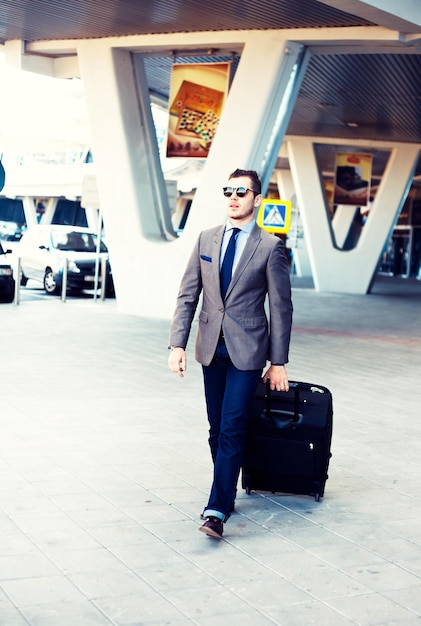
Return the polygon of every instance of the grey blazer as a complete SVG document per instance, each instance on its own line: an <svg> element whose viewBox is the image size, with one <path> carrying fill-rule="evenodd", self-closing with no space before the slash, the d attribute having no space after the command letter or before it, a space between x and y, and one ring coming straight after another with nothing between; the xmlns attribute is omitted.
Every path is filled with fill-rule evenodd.
<svg viewBox="0 0 421 626"><path fill-rule="evenodd" d="M169 337L170 345L186 347L199 298L203 294L195 346L195 359L204 366L209 365L214 355L221 332L224 336L226 345L233 364L240 370L262 369L268 360L276 364L287 364L292 320L292 308L289 272L283 241L275 236L268 233L255 224L233 275L224 302L220 293L219 263L220 251L225 224L202 232L192 253L181 282ZM266 295L268 299L269 320L265 308Z"/></svg>

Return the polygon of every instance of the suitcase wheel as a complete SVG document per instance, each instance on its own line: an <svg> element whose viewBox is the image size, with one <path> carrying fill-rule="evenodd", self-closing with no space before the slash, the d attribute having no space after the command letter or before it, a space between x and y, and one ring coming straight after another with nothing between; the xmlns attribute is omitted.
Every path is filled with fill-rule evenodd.
<svg viewBox="0 0 421 626"><path fill-rule="evenodd" d="M242 486L248 496L251 492L251 486L250 488L251 483L251 479L250 474L247 473L243 471L242 480Z"/></svg>

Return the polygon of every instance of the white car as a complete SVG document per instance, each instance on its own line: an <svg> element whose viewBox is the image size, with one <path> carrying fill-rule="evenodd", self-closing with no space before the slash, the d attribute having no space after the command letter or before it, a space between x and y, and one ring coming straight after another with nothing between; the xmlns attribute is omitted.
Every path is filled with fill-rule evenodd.
<svg viewBox="0 0 421 626"><path fill-rule="evenodd" d="M21 267L21 285L26 285L28 279L33 279L42 283L46 292L50 294L60 294L62 289L64 264L67 259L67 289L72 290L94 289L96 271L100 279L102 258L106 258L106 295L113 295L114 291L110 264L108 258L108 250L102 239L97 250L97 235L87 228L59 225L39 225L30 228L24 233L16 249L16 253L20 257Z"/></svg>

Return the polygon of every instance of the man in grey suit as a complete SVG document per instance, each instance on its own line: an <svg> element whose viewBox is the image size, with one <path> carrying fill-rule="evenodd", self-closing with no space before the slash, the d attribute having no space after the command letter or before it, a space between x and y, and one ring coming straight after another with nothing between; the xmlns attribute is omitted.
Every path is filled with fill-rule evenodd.
<svg viewBox="0 0 421 626"><path fill-rule="evenodd" d="M202 232L193 251L182 279L170 331L170 354L168 362L171 370L183 378L187 366L185 350L201 293L202 301L195 347L195 359L202 364L209 426L209 443L214 466L213 482L208 502L202 514L205 520L199 530L212 537L220 539L223 533L223 523L227 521L233 511L237 485L244 449L249 406L264 368L271 361L263 376L263 382L270 381L271 390L288 391L287 367L292 319L291 291L288 264L282 239L261 229L255 222L255 214L262 201L261 182L255 171L237 169L229 177L227 185L223 190L227 203L227 223ZM267 296L269 319L265 306Z"/></svg>

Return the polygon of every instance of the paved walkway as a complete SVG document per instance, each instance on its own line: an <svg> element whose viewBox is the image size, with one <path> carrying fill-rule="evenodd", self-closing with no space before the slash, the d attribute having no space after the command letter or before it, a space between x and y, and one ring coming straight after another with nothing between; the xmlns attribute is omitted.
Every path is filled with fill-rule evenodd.
<svg viewBox="0 0 421 626"><path fill-rule="evenodd" d="M20 306L1 304L0 515L0 626L137 626L141 625L254 626L350 626L411 626L421 623L421 439L420 400L421 358L421 281L379 280L371 296L342 296L317 293L294 284L295 323L289 369L290 378L328 385L334 396L333 455L324 499L319 503L305 496L238 493L237 510L225 527L225 539L219 543L198 532L199 516L210 486L211 470L200 368L190 355L187 377L182 381L166 370L168 320L152 320L117 314L115 302L82 299L29 301L23 296Z"/></svg>

